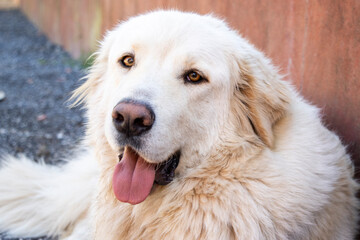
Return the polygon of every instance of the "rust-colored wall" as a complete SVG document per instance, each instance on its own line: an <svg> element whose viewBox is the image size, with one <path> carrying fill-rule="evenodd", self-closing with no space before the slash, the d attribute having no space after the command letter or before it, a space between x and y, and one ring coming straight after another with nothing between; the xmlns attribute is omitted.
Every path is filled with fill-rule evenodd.
<svg viewBox="0 0 360 240"><path fill-rule="evenodd" d="M19 0L0 0L0 9L10 9L17 8L19 5Z"/></svg>
<svg viewBox="0 0 360 240"><path fill-rule="evenodd" d="M324 118L329 127L339 133L352 152L354 160L360 165L360 0L275 0L271 1L263 0L252 1L242 0L185 0L181 1L171 0L21 0L21 7L28 17L54 41L62 45L75 57L79 57L96 49L96 40L100 39L103 32L111 27L120 20L123 20L132 15L159 8L174 8L204 13L212 12L228 20L231 26L236 28L259 48L266 52L282 70L287 77L296 84L299 90L306 98L324 109Z"/></svg>

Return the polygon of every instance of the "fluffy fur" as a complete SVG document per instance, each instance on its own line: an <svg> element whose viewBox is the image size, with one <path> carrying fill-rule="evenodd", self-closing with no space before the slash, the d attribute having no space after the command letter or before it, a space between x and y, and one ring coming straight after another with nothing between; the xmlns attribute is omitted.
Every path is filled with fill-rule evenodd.
<svg viewBox="0 0 360 240"><path fill-rule="evenodd" d="M213 17L174 11L159 11L131 18L107 33L85 83L75 91L74 98L86 105L88 122L86 144L90 149L62 167L39 165L24 158L18 159L6 157L0 170L0 229L16 236L57 235L69 239L266 239L353 239L356 228L358 203L355 196L358 186L353 177L353 166L339 138L323 126L318 109L299 96L291 85L283 80L269 60L222 21ZM124 146L119 146L111 119L111 111L118 102L126 98L144 101L153 106L156 117L155 125L143 138L137 152L151 163L158 163L166 160L171 154L180 149L181 157L174 181L165 186L155 185L145 201L137 205L119 202L112 192L112 177L118 157ZM184 72L195 69L207 79L199 84L187 83ZM135 56L135 66L127 70L117 62L123 56L130 53Z"/></svg>

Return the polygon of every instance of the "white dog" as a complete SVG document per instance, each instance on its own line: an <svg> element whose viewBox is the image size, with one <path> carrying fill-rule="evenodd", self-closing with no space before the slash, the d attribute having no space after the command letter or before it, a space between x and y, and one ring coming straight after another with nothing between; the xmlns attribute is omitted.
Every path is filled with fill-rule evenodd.
<svg viewBox="0 0 360 240"><path fill-rule="evenodd" d="M323 126L317 108L309 104L299 96L291 85L284 81L267 58L222 21L213 17L174 11L159 11L132 18L107 33L87 80L75 93L78 102L85 102L88 120L85 150L63 167L39 165L25 158L19 159L4 157L0 171L0 230L16 236L58 235L62 238L111 240L120 239L300 239L352 239L355 234L358 204L355 196L358 186L354 180L352 163L338 137Z"/></svg>

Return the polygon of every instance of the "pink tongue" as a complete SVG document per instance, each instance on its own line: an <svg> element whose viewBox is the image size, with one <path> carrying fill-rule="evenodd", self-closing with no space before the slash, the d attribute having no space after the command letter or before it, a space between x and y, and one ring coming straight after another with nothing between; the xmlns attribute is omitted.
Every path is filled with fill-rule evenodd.
<svg viewBox="0 0 360 240"><path fill-rule="evenodd" d="M119 201L123 202L127 202L131 204L136 204L140 203L145 200L150 193L154 181L155 175L155 165L147 163L143 158L138 155L135 151L128 147L126 147L123 156L122 160L117 164L113 176L113 190L116 197Z"/></svg>

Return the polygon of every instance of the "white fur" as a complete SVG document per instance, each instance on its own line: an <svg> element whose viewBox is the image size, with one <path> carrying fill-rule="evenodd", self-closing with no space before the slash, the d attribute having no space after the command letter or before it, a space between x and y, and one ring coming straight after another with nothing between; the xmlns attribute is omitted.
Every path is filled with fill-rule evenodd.
<svg viewBox="0 0 360 240"><path fill-rule="evenodd" d="M130 19L109 32L103 42L87 80L75 93L79 101L84 101L88 118L87 143L94 152L82 156L59 168L35 164L26 159L7 158L0 171L0 228L14 235L60 235L68 239L303 239L351 239L355 235L358 203L355 196L358 186L354 180L352 163L338 137L323 126L318 109L304 101L289 83L283 81L269 60L259 51L220 20L212 17L174 11L159 11ZM117 141L117 133L112 124L111 111L118 102L127 98L144 101L152 106L156 115L154 126L143 138L143 143L136 151L150 163L163 162L176 151L181 149L181 156L175 179L166 186L155 186L145 201L135 206L117 201L112 190L112 176L117 159L123 148ZM182 76L190 69L200 70L208 80L199 84L186 83ZM135 54L135 65L130 69L123 68L117 61L128 53Z"/></svg>
<svg viewBox="0 0 360 240"><path fill-rule="evenodd" d="M89 150L84 153L80 153L77 159L71 159L68 164L60 167L56 166L50 166L43 163L36 163L28 159L24 156L17 159L10 156L6 156L1 160L0 177L0 211L1 215L0 220L0 229L14 236L35 236L56 235L63 234L65 230L80 219L86 216L89 207L93 197L98 176L97 163Z"/></svg>

